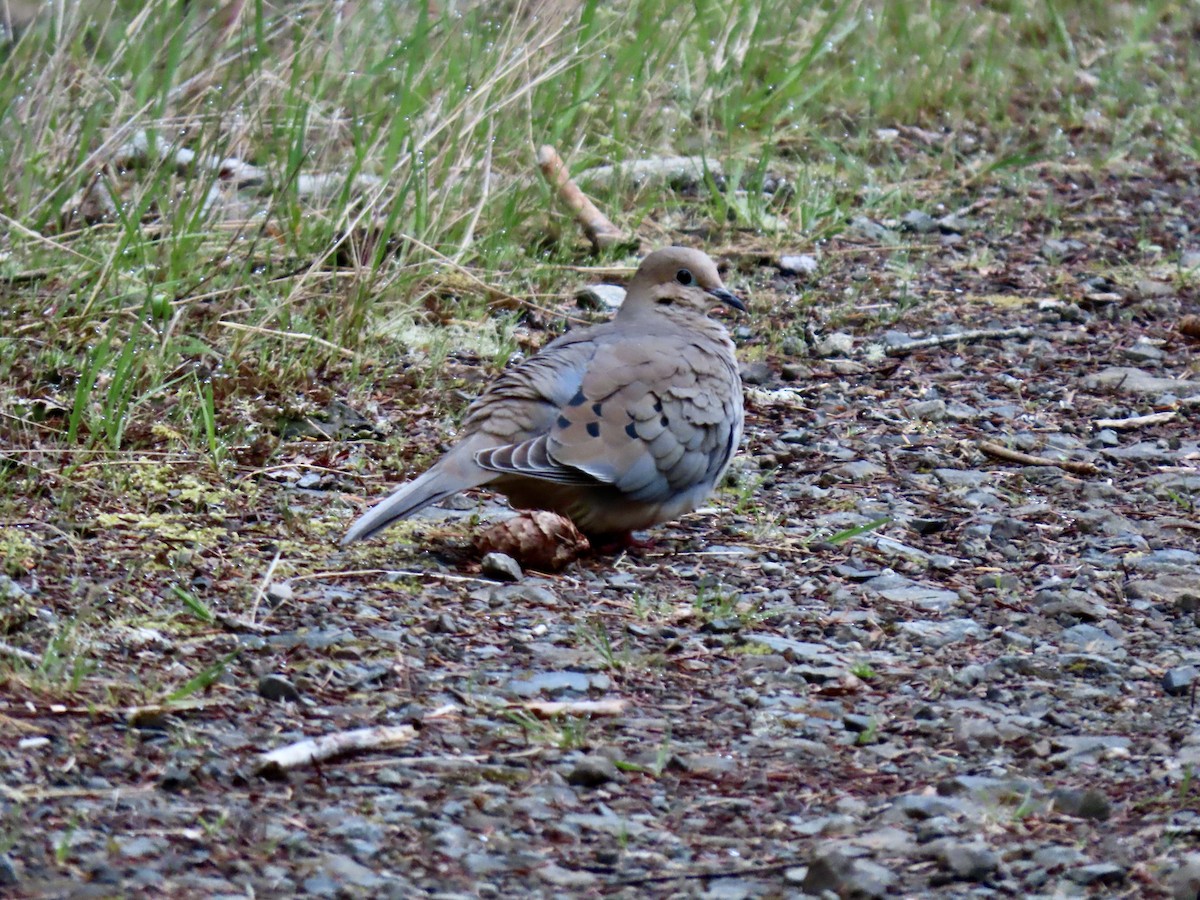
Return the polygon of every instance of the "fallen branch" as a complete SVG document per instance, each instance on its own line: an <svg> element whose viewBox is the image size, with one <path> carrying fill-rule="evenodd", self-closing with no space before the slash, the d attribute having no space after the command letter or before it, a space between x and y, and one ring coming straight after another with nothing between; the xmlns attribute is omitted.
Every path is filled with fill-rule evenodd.
<svg viewBox="0 0 1200 900"><path fill-rule="evenodd" d="M1056 467L1075 474L1088 475L1098 475L1100 470L1092 463L1068 460L1056 460L1045 457L1036 456L1013 450L991 442L980 442L978 446L983 454L1007 461L1029 466L1037 466Z"/></svg>
<svg viewBox="0 0 1200 900"><path fill-rule="evenodd" d="M326 340L310 334L273 329L259 326L252 326L222 320L215 323L222 327L243 332L276 337L308 343L314 343L348 358L354 358L354 352Z"/></svg>
<svg viewBox="0 0 1200 900"><path fill-rule="evenodd" d="M344 755L374 750L386 750L405 744L415 739L418 731L409 725L381 726L334 733L300 741L259 755L254 763L254 773L268 777L281 777L289 770L321 762Z"/></svg>
<svg viewBox="0 0 1200 900"><path fill-rule="evenodd" d="M37 654L14 646L5 642L0 642L0 654L10 656L33 665L40 665L42 658Z"/></svg>
<svg viewBox="0 0 1200 900"><path fill-rule="evenodd" d="M1116 419L1109 418L1094 420L1093 425L1097 428L1105 428L1119 430L1130 430L1153 425L1162 424L1170 421L1178 414L1173 411L1162 412Z"/></svg>
<svg viewBox="0 0 1200 900"><path fill-rule="evenodd" d="M571 178L564 162L556 150L547 144L537 150L537 162L548 183L554 188L562 202L569 208L596 251L620 244L630 242L630 238L619 229L600 211Z"/></svg>
<svg viewBox="0 0 1200 900"><path fill-rule="evenodd" d="M998 339L1019 338L1023 339L1031 336L1033 330L1019 325L1018 327L998 329L980 329L935 336L911 341L898 346L888 347L885 352L889 356L904 356L916 351L948 345Z"/></svg>
<svg viewBox="0 0 1200 900"><path fill-rule="evenodd" d="M624 698L594 701L533 701L523 704L523 708L540 718L550 718L561 715L588 716L618 716L624 713L628 703Z"/></svg>

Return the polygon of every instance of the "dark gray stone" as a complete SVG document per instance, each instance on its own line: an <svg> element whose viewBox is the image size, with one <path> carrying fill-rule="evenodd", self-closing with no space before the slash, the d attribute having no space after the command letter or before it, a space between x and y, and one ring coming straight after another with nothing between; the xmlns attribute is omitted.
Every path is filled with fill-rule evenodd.
<svg viewBox="0 0 1200 900"><path fill-rule="evenodd" d="M1051 799L1057 811L1070 816L1098 821L1107 820L1112 814L1112 805L1108 798L1098 789L1075 789L1063 788L1054 790L1051 794Z"/></svg>
<svg viewBox="0 0 1200 900"><path fill-rule="evenodd" d="M513 582L520 581L523 576L522 570L518 562L507 554L493 551L484 555L481 561L481 571L484 575L500 581Z"/></svg>
<svg viewBox="0 0 1200 900"><path fill-rule="evenodd" d="M1189 692L1200 673L1196 666L1190 665L1173 667L1162 675L1162 685L1165 692L1173 696L1179 696Z"/></svg>
<svg viewBox="0 0 1200 900"><path fill-rule="evenodd" d="M939 230L939 223L929 214L920 210L912 210L904 215L901 221L901 230L921 234L927 234Z"/></svg>
<svg viewBox="0 0 1200 900"><path fill-rule="evenodd" d="M928 845L928 851L941 865L943 869L957 879L976 882L988 880L1000 867L1000 856L984 843L966 842L948 838L943 838Z"/></svg>
<svg viewBox="0 0 1200 900"><path fill-rule="evenodd" d="M818 849L809 863L807 872L801 885L805 892L816 895L829 890L844 900L868 900L890 896L897 879L894 873L885 867L866 859L854 858L838 847L824 847Z"/></svg>
<svg viewBox="0 0 1200 900"><path fill-rule="evenodd" d="M613 761L607 757L596 754L583 757L578 760L566 776L566 781L570 784L583 787L593 788L617 779L620 775Z"/></svg>
<svg viewBox="0 0 1200 900"><path fill-rule="evenodd" d="M295 685L284 676L277 674L272 674L261 677L258 683L258 693L267 700L278 702L299 702L302 695Z"/></svg>
<svg viewBox="0 0 1200 900"><path fill-rule="evenodd" d="M1086 886L1098 885L1111 886L1119 885L1125 881L1127 869L1114 863L1100 862L1069 870L1065 875L1068 879L1078 884Z"/></svg>

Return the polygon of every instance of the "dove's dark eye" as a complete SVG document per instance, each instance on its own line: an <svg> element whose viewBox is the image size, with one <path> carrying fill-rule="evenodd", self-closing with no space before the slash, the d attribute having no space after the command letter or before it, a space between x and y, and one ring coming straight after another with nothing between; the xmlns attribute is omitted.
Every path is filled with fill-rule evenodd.
<svg viewBox="0 0 1200 900"><path fill-rule="evenodd" d="M675 278L678 283L685 286L691 285L694 281L692 273L686 268L681 268L676 274Z"/></svg>

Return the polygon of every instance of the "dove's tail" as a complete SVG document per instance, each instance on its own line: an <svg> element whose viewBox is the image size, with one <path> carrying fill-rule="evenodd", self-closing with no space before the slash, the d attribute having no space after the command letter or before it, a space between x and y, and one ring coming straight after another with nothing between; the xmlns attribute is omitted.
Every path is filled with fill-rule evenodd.
<svg viewBox="0 0 1200 900"><path fill-rule="evenodd" d="M389 496L374 506L354 522L339 543L343 546L370 537L395 522L460 491L480 485L497 477L494 473L484 470L474 463L473 454L454 452L441 460L425 473L397 489Z"/></svg>

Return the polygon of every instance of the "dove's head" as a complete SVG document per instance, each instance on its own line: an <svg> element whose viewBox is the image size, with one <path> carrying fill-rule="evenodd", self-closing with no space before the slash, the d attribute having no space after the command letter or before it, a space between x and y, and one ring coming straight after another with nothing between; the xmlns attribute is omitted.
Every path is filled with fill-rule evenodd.
<svg viewBox="0 0 1200 900"><path fill-rule="evenodd" d="M667 314L673 318L707 314L714 306L722 305L745 312L744 303L726 288L712 259L699 250L676 247L670 247L653 252L642 261L629 285L626 298L618 313L621 318L644 315Z"/></svg>

